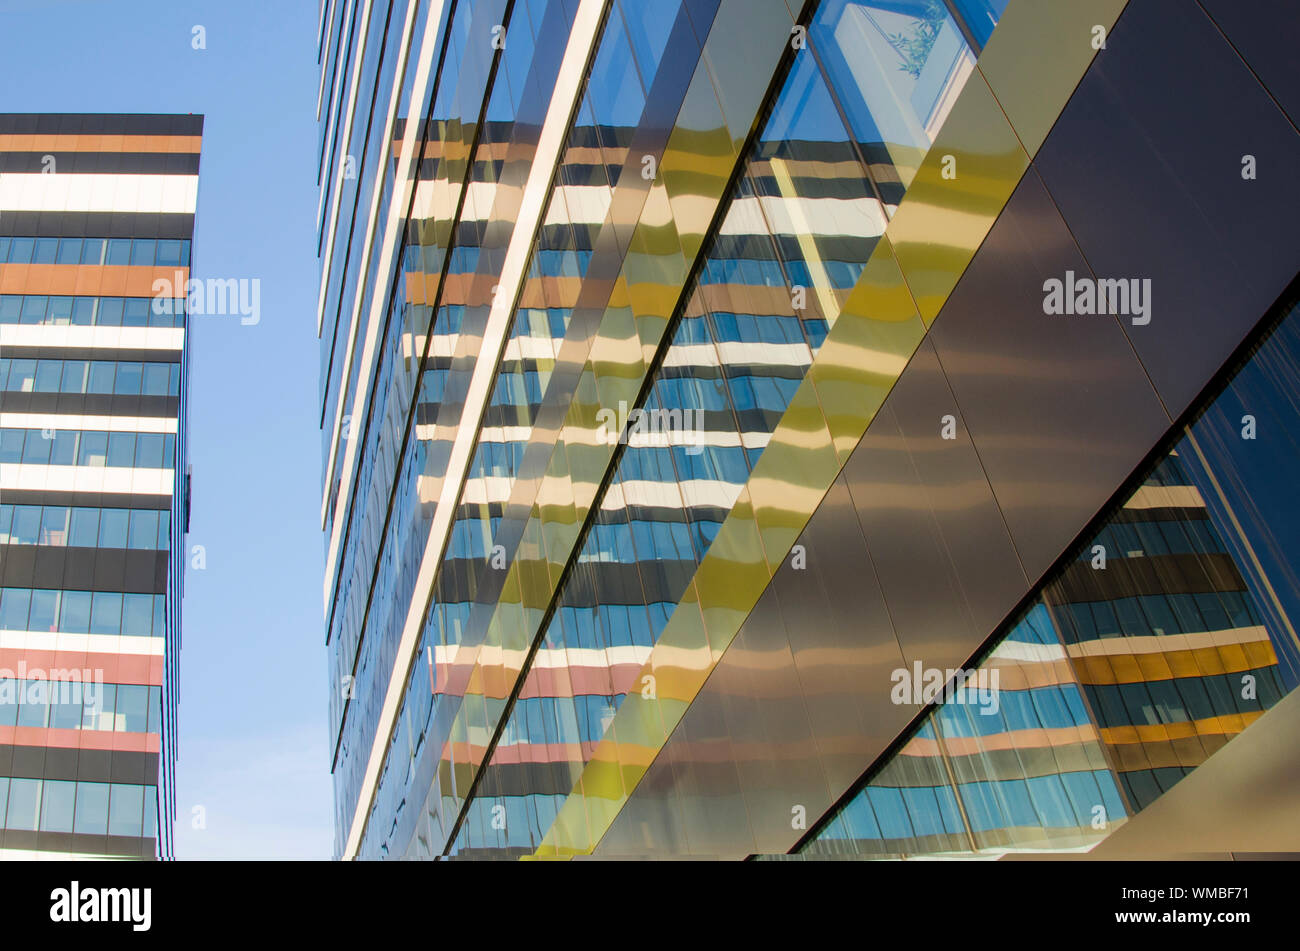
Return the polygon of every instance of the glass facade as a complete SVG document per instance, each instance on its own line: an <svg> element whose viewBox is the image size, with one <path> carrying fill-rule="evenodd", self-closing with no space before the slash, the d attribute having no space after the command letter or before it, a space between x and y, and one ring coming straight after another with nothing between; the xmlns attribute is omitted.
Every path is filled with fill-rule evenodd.
<svg viewBox="0 0 1300 951"><path fill-rule="evenodd" d="M1034 157L1036 112L1020 112L1004 87L1035 12L985 0L545 1L409 4L357 10L336 4L322 32L321 400L326 609L337 855L349 858L515 857L592 850L659 755L685 736L677 727L777 567L863 434ZM837 812L811 817L831 852L868 857L1090 847L1170 784L1170 769L1192 769L1287 690L1288 651L1261 634L1281 596L1258 602L1286 561L1242 558L1182 447L1159 470L1178 503L1147 501L1097 536L1110 553L1109 591L1088 589L1088 555L1016 617L986 655L1005 685L997 724L940 706ZM1250 710L1222 706L1224 682L1147 677L1160 650L1143 640L1127 655L1110 642L1115 637L1183 637L1179 651L1240 650L1222 670L1204 660L1205 677L1249 676L1260 701ZM1065 102L1090 60L1041 66ZM1000 22L1021 15L1004 50L983 54ZM1160 588L1172 570L1186 572L1186 591ZM338 168L360 157L360 174L340 180Z"/></svg>
<svg viewBox="0 0 1300 951"><path fill-rule="evenodd" d="M59 176L5 172L15 185L0 202L0 487L0 817L0 857L106 856L167 860L173 856L177 701L184 543L188 520L186 299L159 294L157 280L184 288L190 274L202 116L0 115L0 150L10 168L25 168L36 145L62 165ZM59 191L56 184L76 178L77 156L94 158L97 186ZM166 197L148 200L141 185L159 185Z"/></svg>
<svg viewBox="0 0 1300 951"><path fill-rule="evenodd" d="M1078 848L1092 843L1150 804L1298 685L1300 646L1291 620L1297 588L1287 552L1300 541L1294 508L1279 498L1278 465L1298 451L1293 423L1300 418L1294 387L1300 354L1300 318L1294 308L1147 473L1132 495L1112 511L979 664L981 672L998 671L998 712L941 701L897 752L801 846L804 854L881 858ZM1246 407L1283 426L1271 444L1285 453L1259 465Z"/></svg>

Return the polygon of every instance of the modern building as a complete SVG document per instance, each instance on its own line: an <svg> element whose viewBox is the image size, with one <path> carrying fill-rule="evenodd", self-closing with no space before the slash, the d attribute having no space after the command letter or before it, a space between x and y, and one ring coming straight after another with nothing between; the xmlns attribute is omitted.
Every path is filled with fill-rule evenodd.
<svg viewBox="0 0 1300 951"><path fill-rule="evenodd" d="M172 857L175 816L176 715L184 550L189 504L186 465L186 307L203 119L199 115L0 115L0 587L0 858Z"/></svg>
<svg viewBox="0 0 1300 951"><path fill-rule="evenodd" d="M1291 45L1300 13L1275 0L326 0L319 25L322 514L337 856L344 858L782 856L885 858L1300 851L1294 787L1300 670L1300 516L1288 475L1300 459L1300 229L1300 79Z"/></svg>

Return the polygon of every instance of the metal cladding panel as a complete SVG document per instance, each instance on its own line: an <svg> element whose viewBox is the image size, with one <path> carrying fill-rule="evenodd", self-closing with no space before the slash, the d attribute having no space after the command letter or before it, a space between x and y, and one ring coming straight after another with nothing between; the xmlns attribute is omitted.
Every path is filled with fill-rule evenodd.
<svg viewBox="0 0 1300 951"><path fill-rule="evenodd" d="M1290 117L1293 124L1300 125L1300 63L1297 59L1294 32L1277 27L1295 15L1295 4L1290 0L1200 0L1201 4L1233 47Z"/></svg>
<svg viewBox="0 0 1300 951"><path fill-rule="evenodd" d="M828 785L835 796L862 772L862 765L887 746L917 710L911 705L892 705L887 690L892 672L903 666L903 656L853 504L847 479L842 475L835 482L799 540L807 566L801 571L789 558L773 578L781 606L798 679Z"/></svg>
<svg viewBox="0 0 1300 951"><path fill-rule="evenodd" d="M975 449L962 406L948 387L931 338L923 342L886 402L892 428L872 429L844 469L907 664L943 668L959 666L1021 596L1028 584ZM982 267L978 255L972 268Z"/></svg>
<svg viewBox="0 0 1300 951"><path fill-rule="evenodd" d="M1038 579L1171 425L1116 318L1108 315L1049 315L1044 312L1044 282L1088 279L1088 268L1038 177L1031 172L1022 182L932 330L930 335L1029 579Z"/></svg>
<svg viewBox="0 0 1300 951"><path fill-rule="evenodd" d="M1150 324L1125 329L1171 416L1178 417L1294 276L1300 253L1300 233L1294 226L1295 209L1300 206L1300 182L1292 172L1300 163L1300 136L1224 36L1197 6L1166 0L1130 4L1034 162L1096 277L1149 279L1151 289ZM1255 158L1255 178L1244 177L1246 155Z"/></svg>

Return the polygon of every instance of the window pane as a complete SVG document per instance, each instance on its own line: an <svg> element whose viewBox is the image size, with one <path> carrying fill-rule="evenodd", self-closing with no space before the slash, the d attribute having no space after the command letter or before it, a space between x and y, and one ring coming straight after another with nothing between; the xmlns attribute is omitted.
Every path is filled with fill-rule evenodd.
<svg viewBox="0 0 1300 951"><path fill-rule="evenodd" d="M100 514L99 547L104 548L127 548L128 520L128 510L120 509L105 509Z"/></svg>
<svg viewBox="0 0 1300 951"><path fill-rule="evenodd" d="M110 796L109 821L109 835L139 836L142 834L143 786L123 784L112 784Z"/></svg>
<svg viewBox="0 0 1300 951"><path fill-rule="evenodd" d="M62 595L59 626L60 631L70 633L87 633L89 629L91 606L91 593L84 591L65 591Z"/></svg>
<svg viewBox="0 0 1300 951"><path fill-rule="evenodd" d="M80 263L85 264L98 265L102 264L102 257L105 245L105 240L97 238L87 238L84 242L81 256Z"/></svg>
<svg viewBox="0 0 1300 951"><path fill-rule="evenodd" d="M135 443L135 433L126 433L114 432L108 434L108 442L107 465L111 467L121 467L130 468L134 465Z"/></svg>
<svg viewBox="0 0 1300 951"><path fill-rule="evenodd" d="M43 680L19 681L19 698L20 703L17 726L42 728L47 726L49 708L47 683Z"/></svg>
<svg viewBox="0 0 1300 951"><path fill-rule="evenodd" d="M154 549L157 539L157 532L158 512L153 510L131 510L130 515L130 525L128 547L134 549Z"/></svg>
<svg viewBox="0 0 1300 951"><path fill-rule="evenodd" d="M143 685L119 685L117 692L117 728L129 732L145 732L148 728L148 687Z"/></svg>
<svg viewBox="0 0 1300 951"><path fill-rule="evenodd" d="M119 634L121 622L122 594L107 592L95 592L92 597L91 634Z"/></svg>
<svg viewBox="0 0 1300 951"><path fill-rule="evenodd" d="M78 547L93 547L97 546L99 516L99 510L94 508L84 508L78 507L71 510L69 544Z"/></svg>
<svg viewBox="0 0 1300 951"><path fill-rule="evenodd" d="M107 833L108 819L109 785L100 783L78 783L74 832L81 834L103 835Z"/></svg>
<svg viewBox="0 0 1300 951"><path fill-rule="evenodd" d="M126 265L130 263L131 243L130 239L111 239L109 243L106 264L111 265Z"/></svg>
<svg viewBox="0 0 1300 951"><path fill-rule="evenodd" d="M14 778L10 782L8 809L5 826L10 829L36 831L40 806L41 780Z"/></svg>
<svg viewBox="0 0 1300 951"><path fill-rule="evenodd" d="M69 781L45 780L44 787L40 828L43 831L71 833L73 829L73 818L77 783Z"/></svg>
<svg viewBox="0 0 1300 951"><path fill-rule="evenodd" d="M122 628L122 635L150 636L152 624L151 620L153 596L148 594L126 594L122 597L124 602Z"/></svg>
<svg viewBox="0 0 1300 951"><path fill-rule="evenodd" d="M78 238L65 238L60 241L60 245L57 260L59 264L79 264L80 260L82 248L82 241Z"/></svg>

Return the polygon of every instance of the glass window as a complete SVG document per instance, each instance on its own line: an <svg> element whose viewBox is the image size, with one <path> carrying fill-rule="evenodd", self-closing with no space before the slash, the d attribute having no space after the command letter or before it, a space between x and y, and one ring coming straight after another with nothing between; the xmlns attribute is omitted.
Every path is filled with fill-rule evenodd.
<svg viewBox="0 0 1300 951"><path fill-rule="evenodd" d="M131 510L130 515L130 523L128 547L134 549L153 549L156 545L158 530L158 512L154 510Z"/></svg>
<svg viewBox="0 0 1300 951"><path fill-rule="evenodd" d="M59 609L59 600L60 592L56 590L40 589L32 592L28 629L32 631L52 632L57 631L57 621Z"/></svg>
<svg viewBox="0 0 1300 951"><path fill-rule="evenodd" d="M82 432L79 445L78 464L83 466L102 467L106 465L107 441L108 433L91 431L92 432Z"/></svg>
<svg viewBox="0 0 1300 951"><path fill-rule="evenodd" d="M103 835L108 833L109 784L99 783L83 783L77 784L76 807L74 831L79 834Z"/></svg>
<svg viewBox="0 0 1300 951"><path fill-rule="evenodd" d="M156 249L156 242L152 239L136 239L133 243L131 253L130 264L137 266L152 266L154 262Z"/></svg>
<svg viewBox="0 0 1300 951"><path fill-rule="evenodd" d="M39 537L39 523L41 506L14 506L13 520L10 534L12 543L29 545L36 544Z"/></svg>
<svg viewBox="0 0 1300 951"><path fill-rule="evenodd" d="M97 238L88 238L84 240L80 261L81 264L90 265L99 265L103 263L103 254L105 246L105 239Z"/></svg>
<svg viewBox="0 0 1300 951"><path fill-rule="evenodd" d="M124 685L117 686L117 729L127 732L146 732L148 728L148 687L143 685Z"/></svg>
<svg viewBox="0 0 1300 951"><path fill-rule="evenodd" d="M67 543L69 514L69 509L62 506L45 506L42 513L40 544L64 547Z"/></svg>
<svg viewBox="0 0 1300 951"><path fill-rule="evenodd" d="M29 589L17 588L5 588L0 593L0 629L16 631L25 631L27 627L27 621L29 610L31 593Z"/></svg>
<svg viewBox="0 0 1300 951"><path fill-rule="evenodd" d="M116 371L116 366L113 362L101 361L95 361L90 364L87 392L94 394L111 394L114 389L114 379Z"/></svg>
<svg viewBox="0 0 1300 951"><path fill-rule="evenodd" d="M156 263L160 266L178 266L182 265L181 256L181 242L177 240L159 240L157 247L157 256Z"/></svg>
<svg viewBox="0 0 1300 951"><path fill-rule="evenodd" d="M22 462L26 464L49 464L51 445L52 440L46 437L41 430L26 430Z"/></svg>
<svg viewBox="0 0 1300 951"><path fill-rule="evenodd" d="M113 266L126 265L130 263L131 249L131 241L127 239L111 239L108 243L106 263Z"/></svg>
<svg viewBox="0 0 1300 951"><path fill-rule="evenodd" d="M108 831L110 835L141 836L143 831L143 786L126 784L111 784L109 818L109 827Z"/></svg>
<svg viewBox="0 0 1300 951"><path fill-rule="evenodd" d="M20 704L18 682L12 678L0 678L0 726L15 726L18 710Z"/></svg>
<svg viewBox="0 0 1300 951"><path fill-rule="evenodd" d="M123 635L151 636L152 621L151 617L153 596L148 594L134 594L128 593L123 596L123 610L122 631Z"/></svg>
<svg viewBox="0 0 1300 951"><path fill-rule="evenodd" d="M8 807L5 824L8 829L36 831L40 809L41 781L36 779L12 778L10 783Z"/></svg>
<svg viewBox="0 0 1300 951"><path fill-rule="evenodd" d="M10 263L30 263L32 256L35 242L33 238L25 238L13 237L9 257Z"/></svg>
<svg viewBox="0 0 1300 951"><path fill-rule="evenodd" d="M76 547L96 547L98 543L99 515L99 509L78 507L71 510L70 521L69 544Z"/></svg>
<svg viewBox="0 0 1300 951"><path fill-rule="evenodd" d="M134 465L135 451L135 433L112 432L108 434L107 466L112 467L122 467L129 468Z"/></svg>
<svg viewBox="0 0 1300 951"><path fill-rule="evenodd" d="M49 702L49 692L47 683L43 680L19 681L19 698L20 704L17 725L21 727L45 728L48 724Z"/></svg>
<svg viewBox="0 0 1300 951"><path fill-rule="evenodd" d="M122 298L104 298L99 302L97 324L105 326L121 326L124 304Z"/></svg>
<svg viewBox="0 0 1300 951"><path fill-rule="evenodd" d="M124 301L123 325L140 327L147 326L149 322L150 301L142 298L129 298Z"/></svg>
<svg viewBox="0 0 1300 951"><path fill-rule="evenodd" d="M70 781L44 780L40 827L41 831L72 833L73 829L73 821L77 783Z"/></svg>
<svg viewBox="0 0 1300 951"><path fill-rule="evenodd" d="M57 263L74 265L79 264L82 250L82 240L78 238L65 238L60 241Z"/></svg>
<svg viewBox="0 0 1300 951"><path fill-rule="evenodd" d="M64 361L60 388L63 393L84 393L87 379L88 365L87 361L77 360Z"/></svg>
<svg viewBox="0 0 1300 951"><path fill-rule="evenodd" d="M20 392L31 392L34 386L37 361L26 359L17 359L12 361L7 389Z"/></svg>
<svg viewBox="0 0 1300 951"><path fill-rule="evenodd" d="M117 364L117 371L114 386L114 393L121 395L139 395L141 390L142 374L142 364L135 362L123 362Z"/></svg>
<svg viewBox="0 0 1300 951"><path fill-rule="evenodd" d="M91 593L86 591L66 591L62 594L59 621L59 630L68 633L88 633L90 620L91 606Z"/></svg>
<svg viewBox="0 0 1300 951"><path fill-rule="evenodd" d="M77 458L77 450L80 437L80 432L73 430L58 430L53 435L50 460L52 465L75 465Z"/></svg>
<svg viewBox="0 0 1300 951"><path fill-rule="evenodd" d="M165 468L164 457L164 435L157 433L143 433L136 436L136 443L135 466L141 468Z"/></svg>
<svg viewBox="0 0 1300 951"><path fill-rule="evenodd" d="M58 243L58 238L38 238L36 242L35 253L32 263L43 264L57 263Z"/></svg>
<svg viewBox="0 0 1300 951"><path fill-rule="evenodd" d="M121 629L122 594L113 592L96 592L92 595L91 634L119 634Z"/></svg>
<svg viewBox="0 0 1300 951"><path fill-rule="evenodd" d="M169 392L170 369L168 364L145 364L142 390L144 395L157 396L166 396Z"/></svg>
<svg viewBox="0 0 1300 951"><path fill-rule="evenodd" d="M103 509L100 515L99 541L98 545L102 548L127 548L129 516L128 510L118 509Z"/></svg>
<svg viewBox="0 0 1300 951"><path fill-rule="evenodd" d="M77 298L73 300L72 324L80 326L89 326L93 324L96 300L92 298Z"/></svg>
<svg viewBox="0 0 1300 951"><path fill-rule="evenodd" d="M2 430L0 434L0 462L7 463L20 463L25 436L22 430Z"/></svg>
<svg viewBox="0 0 1300 951"><path fill-rule="evenodd" d="M97 684L87 688L83 697L83 729L109 731L114 730L116 691L116 684Z"/></svg>

